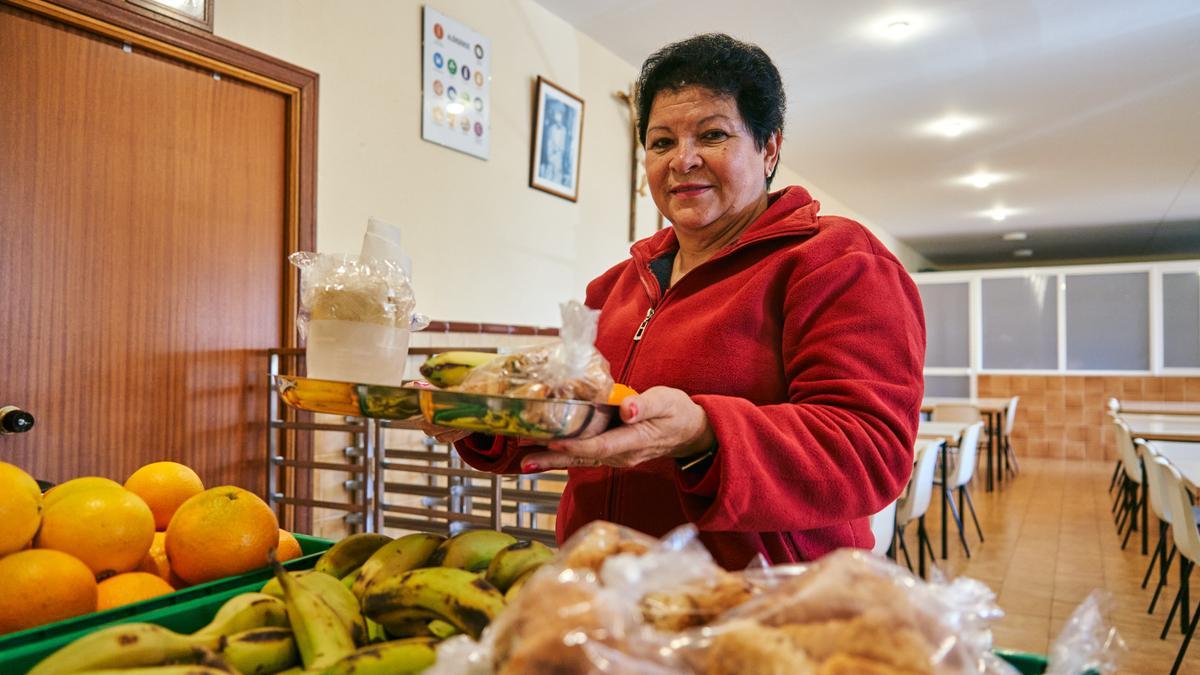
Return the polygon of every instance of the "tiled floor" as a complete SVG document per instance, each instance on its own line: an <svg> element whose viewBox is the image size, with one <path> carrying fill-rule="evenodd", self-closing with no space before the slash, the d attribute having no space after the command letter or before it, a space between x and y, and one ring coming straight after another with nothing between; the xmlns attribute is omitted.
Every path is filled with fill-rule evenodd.
<svg viewBox="0 0 1200 675"><path fill-rule="evenodd" d="M994 493L985 492L981 483L972 490L987 542L980 544L972 525L968 531L973 557L965 560L951 520L950 559L938 562L950 575L965 575L987 582L998 595L999 605L1008 613L993 630L997 647L1045 653L1076 606L1093 590L1099 587L1111 593L1111 618L1128 646L1119 672L1145 674L1168 673L1182 638L1176 626L1164 642L1158 636L1178 583L1177 562L1172 568L1172 576L1153 616L1145 613L1152 591L1139 588L1150 556L1142 556L1133 539L1123 552L1110 513L1111 500L1107 491L1112 466L1104 462L1023 459L1021 476ZM940 557L940 509L936 495L927 520L935 549ZM1200 637L1197 633L1181 672L1200 675ZM908 527L907 540L911 553L917 551L915 525ZM1191 594L1193 606L1200 597L1200 583L1194 573ZM1152 527L1151 551L1158 531Z"/></svg>

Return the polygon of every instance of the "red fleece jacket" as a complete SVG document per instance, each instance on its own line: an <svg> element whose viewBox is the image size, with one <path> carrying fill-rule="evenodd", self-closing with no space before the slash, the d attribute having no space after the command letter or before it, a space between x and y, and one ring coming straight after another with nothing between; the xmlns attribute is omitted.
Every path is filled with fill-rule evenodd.
<svg viewBox="0 0 1200 675"><path fill-rule="evenodd" d="M680 388L705 410L719 443L714 460L684 472L673 459L657 459L629 469L572 468L556 520L559 542L590 521L603 518L659 537L680 523L693 522L718 562L730 569L743 567L759 552L775 563L812 560L837 547L870 547L874 541L866 519L898 496L909 478L923 386L924 320L916 285L894 256L859 223L835 216L818 216L819 205L803 188L791 187L771 194L769 208L734 241L662 294L648 262L679 247L671 228L633 245L630 257L590 283L585 304L601 310L596 346L609 362L615 379L641 391L657 385ZM518 474L521 457L535 448L516 448L507 439L476 435L457 444L464 461L481 470ZM648 315L640 341L633 337Z"/></svg>

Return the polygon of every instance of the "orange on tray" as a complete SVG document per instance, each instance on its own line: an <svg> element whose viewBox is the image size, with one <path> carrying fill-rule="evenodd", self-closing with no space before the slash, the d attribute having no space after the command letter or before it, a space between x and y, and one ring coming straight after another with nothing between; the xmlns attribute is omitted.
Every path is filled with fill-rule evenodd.
<svg viewBox="0 0 1200 675"><path fill-rule="evenodd" d="M149 550L135 571L152 573L169 583L173 582L170 567L165 548L165 532L155 532L153 540Z"/></svg>
<svg viewBox="0 0 1200 675"><path fill-rule="evenodd" d="M200 478L191 468L176 462L162 461L145 465L134 472L125 482L124 487L141 497L147 504L154 515L156 529L160 531L165 530L176 510L188 499L204 490L204 486Z"/></svg>
<svg viewBox="0 0 1200 675"><path fill-rule="evenodd" d="M0 635L94 612L97 606L97 585L93 573L83 562L63 552L43 549L33 549L12 554L0 559Z"/></svg>
<svg viewBox="0 0 1200 675"><path fill-rule="evenodd" d="M288 531L280 529L278 545L276 553L278 561L283 562L297 558L303 555L301 547L297 539Z"/></svg>
<svg viewBox="0 0 1200 675"><path fill-rule="evenodd" d="M209 489L190 498L179 507L166 530L165 545L171 571L188 584L197 584L261 568L268 564L267 553L278 546L280 537L277 519L270 507L253 493L234 486L222 486Z"/></svg>
<svg viewBox="0 0 1200 675"><path fill-rule="evenodd" d="M607 402L612 405L619 405L625 398L638 394L638 392L632 388L620 383L614 383Z"/></svg>
<svg viewBox="0 0 1200 675"><path fill-rule="evenodd" d="M35 543L36 548L48 548L71 554L83 562L98 576L131 571L139 565L151 546L155 530L153 516L149 508L140 497L119 486L81 489L61 498L46 509Z"/></svg>
<svg viewBox="0 0 1200 675"><path fill-rule="evenodd" d="M153 598L173 592L175 589L163 579L155 574L144 572L126 572L103 580L98 585L97 612Z"/></svg>
<svg viewBox="0 0 1200 675"><path fill-rule="evenodd" d="M43 498L35 480L21 469L8 463L0 462L0 557L23 549L33 540L41 523L43 510Z"/></svg>

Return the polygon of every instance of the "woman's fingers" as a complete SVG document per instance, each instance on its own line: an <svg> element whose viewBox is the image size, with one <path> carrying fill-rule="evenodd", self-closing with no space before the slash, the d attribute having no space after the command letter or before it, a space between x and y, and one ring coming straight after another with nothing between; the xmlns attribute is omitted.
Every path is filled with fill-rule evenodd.
<svg viewBox="0 0 1200 675"><path fill-rule="evenodd" d="M596 459L558 452L545 452L531 453L522 459L521 467L523 473L533 473L557 469L600 466L601 462Z"/></svg>

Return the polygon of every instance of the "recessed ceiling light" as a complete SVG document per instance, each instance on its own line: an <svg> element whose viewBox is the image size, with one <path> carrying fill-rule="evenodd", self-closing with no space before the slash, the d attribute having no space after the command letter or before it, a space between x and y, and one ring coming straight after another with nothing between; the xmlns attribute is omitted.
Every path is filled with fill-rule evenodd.
<svg viewBox="0 0 1200 675"><path fill-rule="evenodd" d="M1001 238L1005 241L1023 241L1027 239L1027 233L1018 231L1004 234Z"/></svg>
<svg viewBox="0 0 1200 675"><path fill-rule="evenodd" d="M460 114L465 110L465 106L458 102L453 102L446 105L446 112L452 115L456 115Z"/></svg>
<svg viewBox="0 0 1200 675"><path fill-rule="evenodd" d="M927 132L949 138L956 138L967 132L974 130L979 126L979 122L973 119L957 115L949 115L929 123L925 128Z"/></svg>
<svg viewBox="0 0 1200 675"><path fill-rule="evenodd" d="M899 40L907 37L912 34L914 29L913 25L910 21L901 19L887 21L882 28L883 34L892 39Z"/></svg>
<svg viewBox="0 0 1200 675"><path fill-rule="evenodd" d="M971 185L979 189L983 189L1003 180L1003 177L997 174L983 171L978 171L975 173L967 176L962 179L963 183Z"/></svg>
<svg viewBox="0 0 1200 675"><path fill-rule="evenodd" d="M1020 249L1013 250L1014 257L1031 257L1033 254L1033 250L1028 248L1024 248Z"/></svg>

